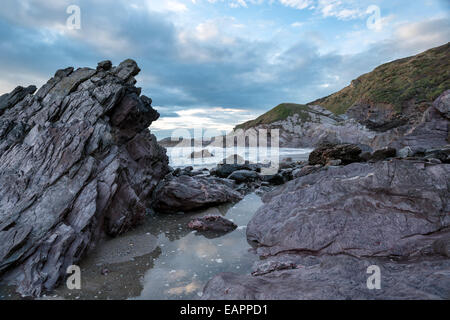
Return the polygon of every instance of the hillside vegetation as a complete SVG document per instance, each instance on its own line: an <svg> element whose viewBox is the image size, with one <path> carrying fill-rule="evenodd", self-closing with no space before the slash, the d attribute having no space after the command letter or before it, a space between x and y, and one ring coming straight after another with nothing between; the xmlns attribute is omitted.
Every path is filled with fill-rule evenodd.
<svg viewBox="0 0 450 320"><path fill-rule="evenodd" d="M307 121L309 117L307 110L309 109L307 105L296 104L292 103L282 103L256 119L246 122L235 127L235 130L240 129L244 129L244 130L263 124L269 124L281 120L283 120L290 116L295 114L299 114L302 120Z"/></svg>
<svg viewBox="0 0 450 320"><path fill-rule="evenodd" d="M311 105L318 104L337 114L345 113L352 105L361 101L373 103L381 103L393 105L397 111L401 111L410 100L414 99L416 103L431 102L439 96L444 91L450 87L450 42L445 45L431 49L415 56L398 60L384 64L378 67L371 72L363 75L352 81L351 85L336 93L309 103Z"/></svg>

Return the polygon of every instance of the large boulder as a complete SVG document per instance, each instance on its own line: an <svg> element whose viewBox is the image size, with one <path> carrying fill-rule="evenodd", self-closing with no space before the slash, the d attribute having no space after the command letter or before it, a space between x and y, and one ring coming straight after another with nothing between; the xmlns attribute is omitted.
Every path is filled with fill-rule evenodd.
<svg viewBox="0 0 450 320"><path fill-rule="evenodd" d="M258 210L247 226L247 239L255 244L257 253L266 259L255 264L253 275L220 274L209 281L204 290L203 299L447 299L450 295L449 269L450 217L450 191L449 187L450 165L429 163L424 160L394 160L389 161L351 164L343 167L329 167L298 178L266 194L263 198L265 205ZM369 290L366 284L368 279L367 268L374 265L381 269L381 290Z"/></svg>
<svg viewBox="0 0 450 320"><path fill-rule="evenodd" d="M241 194L233 190L234 181L230 180L213 177L207 177L183 175L176 177L169 175L158 186L154 194L153 208L158 212L163 213L173 213L189 211L213 206L224 203L240 201L242 198Z"/></svg>
<svg viewBox="0 0 450 320"><path fill-rule="evenodd" d="M36 296L55 287L64 277L67 267L78 263L85 253L94 247L98 239L105 233L114 236L123 233L142 221L147 207L151 206L151 195L157 184L168 173L168 159L163 148L158 146L155 138L148 129L152 122L158 119L159 115L151 106L151 99L141 95L141 89L135 87L135 76L140 70L133 60L127 60L114 68L109 60L98 64L97 69L83 68L79 69L69 68L61 70L33 95L33 87L13 91L7 98L1 97L2 113L0 117L0 222L0 273L17 285L20 294Z"/></svg>
<svg viewBox="0 0 450 320"><path fill-rule="evenodd" d="M345 165L355 162L361 161L359 156L362 152L361 148L357 145L351 144L341 144L337 145L331 144L324 144L315 149L309 156L309 165L315 165L319 164L321 165L325 165L333 160L341 160L341 163Z"/></svg>
<svg viewBox="0 0 450 320"><path fill-rule="evenodd" d="M450 164L435 165L422 161L393 160L389 162L365 163L356 163L343 167L332 167L297 179L288 183L272 193L267 194L263 199L267 204L260 208L249 223L247 230L248 239L258 242L262 253L271 255L290 250L303 250L313 252L332 254L348 254L356 256L409 256L429 248L439 233L450 225L450 193L448 185L450 174Z"/></svg>

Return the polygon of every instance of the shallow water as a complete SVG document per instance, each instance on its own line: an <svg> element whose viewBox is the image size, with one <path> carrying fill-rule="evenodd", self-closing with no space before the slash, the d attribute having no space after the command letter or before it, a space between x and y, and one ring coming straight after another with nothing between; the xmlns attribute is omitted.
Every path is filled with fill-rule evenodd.
<svg viewBox="0 0 450 320"><path fill-rule="evenodd" d="M284 159L289 157L296 161L302 161L307 160L312 149L290 148L268 149L266 150L262 148L242 148L244 147L229 148L207 147L203 148L179 147L167 148L167 154L169 158L170 165L175 168L180 167L192 166L196 169L203 168L211 169L224 159L235 154L241 156L244 160L248 160L252 163L267 163L277 161L281 162ZM208 150L214 157L197 158L191 159L190 156L193 151L200 151L205 149Z"/></svg>
<svg viewBox="0 0 450 320"><path fill-rule="evenodd" d="M237 204L229 204L190 214L178 215L157 215L148 217L143 225L125 235L112 239L108 239L98 245L96 249L84 259L80 265L81 271L81 290L70 290L63 284L43 299L199 299L205 283L216 274L222 272L249 273L252 265L258 259L246 239L246 225L256 211L262 204L260 197L254 194L250 194ZM222 215L236 223L239 227L233 232L223 235L211 233L205 234L193 231L187 228L188 222L195 217L203 216L209 214ZM8 299L20 298L13 293L13 287L6 290L0 290L0 297Z"/></svg>

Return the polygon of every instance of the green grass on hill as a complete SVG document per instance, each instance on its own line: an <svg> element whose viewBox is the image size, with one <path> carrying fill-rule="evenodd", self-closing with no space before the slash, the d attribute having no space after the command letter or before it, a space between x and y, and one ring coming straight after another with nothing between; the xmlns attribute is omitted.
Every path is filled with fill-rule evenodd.
<svg viewBox="0 0 450 320"><path fill-rule="evenodd" d="M235 130L240 129L244 129L244 130L263 124L267 124L286 119L288 117L295 114L299 114L300 118L305 121L309 121L309 115L307 111L309 106L291 103L282 103L256 119L246 122L235 127Z"/></svg>
<svg viewBox="0 0 450 320"><path fill-rule="evenodd" d="M379 66L371 72L363 75L353 81L351 85L338 92L310 103L308 105L318 104L337 114L345 113L352 105L360 101L393 105L397 111L401 111L408 101L415 99L416 103L428 102L430 103L434 100L444 91L450 88L450 42L445 45L431 49L415 56L398 60Z"/></svg>

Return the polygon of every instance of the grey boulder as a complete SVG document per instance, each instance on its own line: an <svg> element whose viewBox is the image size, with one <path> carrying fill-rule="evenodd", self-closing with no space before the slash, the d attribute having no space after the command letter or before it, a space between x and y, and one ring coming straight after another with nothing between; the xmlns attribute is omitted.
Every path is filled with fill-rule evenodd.
<svg viewBox="0 0 450 320"><path fill-rule="evenodd" d="M236 202L242 199L241 195L233 189L234 181L230 180L213 177L207 177L183 175L176 177L168 175L158 186L154 193L153 200L153 207L157 212L164 213L174 213L182 211L189 211L214 206L220 204L231 202Z"/></svg>

